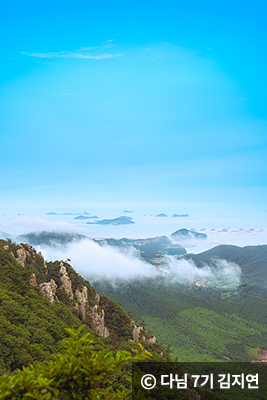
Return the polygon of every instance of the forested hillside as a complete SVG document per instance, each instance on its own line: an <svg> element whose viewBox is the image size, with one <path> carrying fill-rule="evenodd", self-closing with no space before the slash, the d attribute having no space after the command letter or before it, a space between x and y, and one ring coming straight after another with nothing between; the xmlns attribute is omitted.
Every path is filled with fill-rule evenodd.
<svg viewBox="0 0 267 400"><path fill-rule="evenodd" d="M221 245L199 254L189 254L183 257L193 260L200 269L206 264L210 265L212 267L216 268L216 259L222 259L236 263L241 267L242 272L241 279L241 283L253 285L258 285L267 288L267 245L241 247L230 245Z"/></svg>
<svg viewBox="0 0 267 400"><path fill-rule="evenodd" d="M146 280L117 282L115 286L103 281L94 283L94 287L101 293L105 293L121 303L124 308L131 311L138 322L143 321L148 329L153 331L159 340L163 342L165 346L171 346L172 356L181 361L244 361L257 360L260 349L267 348L267 291L261 288L241 284L236 290L226 290L189 285L180 285L176 282L156 278Z"/></svg>
<svg viewBox="0 0 267 400"><path fill-rule="evenodd" d="M121 306L106 296L99 296L90 284L74 271L69 263L60 261L46 263L41 253L37 253L32 247L23 244L17 245L9 241L0 240L0 374L11 371L24 366L49 359L51 355L60 351L61 347L60 341L68 336L65 328L77 328L85 323L85 332L91 332L96 342L96 348L110 350L130 350L137 347L137 341L142 342L147 350L152 351L154 360L171 360L166 351L146 329L139 327L124 311Z"/></svg>

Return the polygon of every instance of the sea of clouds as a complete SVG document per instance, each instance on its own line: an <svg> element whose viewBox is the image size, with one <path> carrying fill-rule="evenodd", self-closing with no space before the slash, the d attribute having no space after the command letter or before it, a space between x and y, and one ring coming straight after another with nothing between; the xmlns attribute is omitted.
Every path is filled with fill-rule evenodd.
<svg viewBox="0 0 267 400"><path fill-rule="evenodd" d="M37 246L37 250L42 252L46 260L50 261L71 259L70 263L78 273L87 278L94 279L105 278L110 280L123 279L134 279L144 277L153 277L163 274L173 280L184 282L199 279L235 285L240 284L241 269L238 265L225 260L216 260L216 267L207 265L199 269L192 260L178 259L170 256L166 258L166 268L159 270L139 257L138 251L133 248L122 249L107 245L101 246L89 238L85 238L80 241L76 241L64 246L57 244L53 247L41 245ZM188 253L197 253L208 249L220 244L233 244L241 246L262 244L266 243L266 229L240 228L203 228L196 231L208 234L208 239L199 241L193 238L180 242L186 248ZM2 221L0 228L3 237L7 235L15 240L18 235L30 232L39 232L43 231L65 233L79 233L88 236L88 229L68 222L60 221L51 221L44 218L33 218L21 217L13 220Z"/></svg>
<svg viewBox="0 0 267 400"><path fill-rule="evenodd" d="M202 268L198 268L192 260L178 259L171 256L166 257L166 263L164 268L157 268L139 258L137 250L131 247L126 250L122 250L112 246L105 245L103 246L89 239L85 239L78 242L71 243L63 247L47 247L37 246L42 252L47 260L61 260L65 261L69 259L71 264L77 272L91 281L105 279L114 282L119 279L127 280L132 279L163 277L171 283L177 282L182 283L197 280L201 280L216 284L220 283L233 286L240 285L241 269L237 264L224 260L216 260L215 266L211 267L207 264Z"/></svg>

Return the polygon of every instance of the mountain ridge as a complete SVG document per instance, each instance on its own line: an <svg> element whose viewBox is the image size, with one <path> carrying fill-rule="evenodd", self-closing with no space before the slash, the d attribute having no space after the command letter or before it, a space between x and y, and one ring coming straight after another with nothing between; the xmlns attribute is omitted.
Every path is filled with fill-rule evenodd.
<svg viewBox="0 0 267 400"><path fill-rule="evenodd" d="M87 331L93 332L98 341L98 345L104 348L129 350L137 345L137 341L141 341L146 348L153 353L155 360L171 360L166 351L146 329L135 322L132 316L127 314L122 307L107 296L98 294L88 281L75 272L71 265L65 261L46 262L40 252L39 253L32 247L26 244L16 244L9 241L0 240L0 355L0 373L7 372L31 363L48 359L50 354L58 351L58 342L66 336L65 327L76 328L85 323Z"/></svg>
<svg viewBox="0 0 267 400"><path fill-rule="evenodd" d="M194 261L198 268L202 268L207 264L213 268L214 268L216 259L223 259L238 264L241 268L242 272L241 279L242 284L251 284L267 288L267 245L247 246L241 247L233 245L220 245L199 254L188 254L182 257L185 259Z"/></svg>

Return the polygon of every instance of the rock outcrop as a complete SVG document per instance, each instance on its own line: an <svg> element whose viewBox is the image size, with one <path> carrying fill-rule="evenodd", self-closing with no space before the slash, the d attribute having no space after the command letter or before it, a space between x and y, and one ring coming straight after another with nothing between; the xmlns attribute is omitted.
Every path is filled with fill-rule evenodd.
<svg viewBox="0 0 267 400"><path fill-rule="evenodd" d="M67 294L72 301L74 296L75 295L73 295L71 279L70 279L66 270L66 268L63 263L62 261L60 264L60 268L61 267L59 272L60 274L60 279L62 283L62 286Z"/></svg>
<svg viewBox="0 0 267 400"><path fill-rule="evenodd" d="M27 266L26 265L27 254L29 256L33 255L28 251L21 245L20 245L16 252L17 254L16 260L18 264L19 264L23 267Z"/></svg>
<svg viewBox="0 0 267 400"><path fill-rule="evenodd" d="M25 244L23 245L18 245L18 248L14 251L14 255L12 251L11 253L15 258L18 264L25 268L26 267L27 259L28 256L28 262L32 261L37 262L40 267L41 265L45 267L46 275L47 273L47 266L45 262L44 258L41 252L37 253L35 249L31 246ZM9 250L9 246L5 246L5 250Z"/></svg>
<svg viewBox="0 0 267 400"><path fill-rule="evenodd" d="M141 340L146 343L156 343L156 337L154 336L152 336L148 338L144 335L142 335L143 327L137 327L134 320L133 319L131 323L133 328L133 334L132 332L133 337L133 341L138 342Z"/></svg>
<svg viewBox="0 0 267 400"><path fill-rule="evenodd" d="M61 284L60 288L62 288L71 302L69 304L69 308L78 310L80 313L84 321L90 320L92 329L104 338L110 335L109 331L105 325L105 311L99 306L100 302L100 297L98 293L93 294L95 304L92 308L90 304L92 297L89 301L89 294L87 286L83 285L81 289L76 289L74 297L72 282L70 277L68 274L67 269L63 262L60 262L58 271ZM37 253L34 248L26 244L27 245L19 245L16 251L15 256L17 263L23 267L26 267L27 257L33 262L41 264L45 267L45 274L48 274L48 267L41 252ZM32 273L29 282L30 287L34 289L39 287L39 289L42 295L48 298L52 304L55 300L59 301L56 295L56 291L58 286L53 278L48 282L37 284L36 274ZM135 342L141 340L153 343L157 340L153 337L148 339L143 335L141 335L141 327L137 328L134 323L133 332L133 338ZM9 246L6 244L6 250L9 250Z"/></svg>
<svg viewBox="0 0 267 400"><path fill-rule="evenodd" d="M136 326L134 321L132 321L133 329L133 334L132 332L133 337L133 341L138 342L140 337L141 331L143 329L142 327L138 327Z"/></svg>
<svg viewBox="0 0 267 400"><path fill-rule="evenodd" d="M156 343L156 337L154 336L149 337L151 338L145 338L143 335L143 341L145 341L147 343L152 343L152 344Z"/></svg>
<svg viewBox="0 0 267 400"><path fill-rule="evenodd" d="M75 294L78 303L76 307L82 315L82 318L85 319L87 310L88 310L88 291L86 286L83 286L83 288L81 292L79 289L76 289Z"/></svg>
<svg viewBox="0 0 267 400"><path fill-rule="evenodd" d="M102 309L97 305L96 304L93 308L91 313L89 314L91 318L91 322L92 324L93 330L103 337L107 337L109 336L109 332L107 328L105 327L104 323L104 319L105 313L103 309Z"/></svg>
<svg viewBox="0 0 267 400"><path fill-rule="evenodd" d="M95 297L95 302L97 303L93 308L89 306L88 290L85 284L82 288L82 290L78 289L75 290L75 299L74 296L72 287L72 283L65 266L61 261L59 270L60 280L63 286L61 286L72 302L71 308L78 310L81 314L84 321L89 316L93 330L103 337L109 337L109 332L104 323L105 314L104 310L99 307L100 296L96 292ZM42 283L39 286L41 293L48 298L52 304L57 297L55 296L57 287L55 282L52 278L51 281ZM32 276L30 284L33 287L36 281L35 277Z"/></svg>
<svg viewBox="0 0 267 400"><path fill-rule="evenodd" d="M47 297L51 303L53 303L55 299L54 295L55 297L57 287L56 282L52 279L51 278L50 282L45 282L40 284L39 287L40 291L42 294L42 295Z"/></svg>

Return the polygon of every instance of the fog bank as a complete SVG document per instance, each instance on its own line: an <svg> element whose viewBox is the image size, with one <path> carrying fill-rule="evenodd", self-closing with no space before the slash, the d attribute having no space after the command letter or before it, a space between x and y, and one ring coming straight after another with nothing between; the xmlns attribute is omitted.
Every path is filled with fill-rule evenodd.
<svg viewBox="0 0 267 400"><path fill-rule="evenodd" d="M240 284L241 270L238 265L224 260L217 260L214 268L206 265L202 268L198 268L192 260L178 259L171 256L166 257L166 265L161 268L157 268L139 258L137 250L131 247L123 250L106 245L102 246L89 239L84 239L79 242L75 242L63 247L49 247L37 246L47 260L62 260L71 259L70 263L76 271L86 278L92 281L96 280L107 279L114 281L118 279L130 279L154 277L163 277L171 282L177 281L182 283L201 280L203 284L207 281L211 285L229 285L234 286Z"/></svg>

